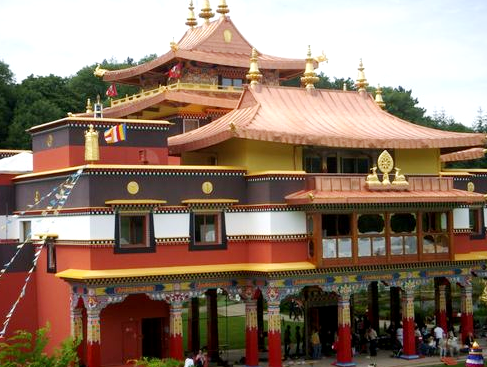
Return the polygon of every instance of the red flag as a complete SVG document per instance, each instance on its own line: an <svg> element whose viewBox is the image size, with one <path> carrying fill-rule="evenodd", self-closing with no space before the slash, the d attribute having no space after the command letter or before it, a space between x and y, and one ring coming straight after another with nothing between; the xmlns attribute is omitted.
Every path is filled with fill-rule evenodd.
<svg viewBox="0 0 487 367"><path fill-rule="evenodd" d="M180 61L179 63L175 65L170 69L168 74L169 78L172 78L177 79L181 78L182 72L182 64Z"/></svg>
<svg viewBox="0 0 487 367"><path fill-rule="evenodd" d="M106 95L109 97L116 97L118 95L117 90L115 84L116 83L112 83L109 87L106 92Z"/></svg>

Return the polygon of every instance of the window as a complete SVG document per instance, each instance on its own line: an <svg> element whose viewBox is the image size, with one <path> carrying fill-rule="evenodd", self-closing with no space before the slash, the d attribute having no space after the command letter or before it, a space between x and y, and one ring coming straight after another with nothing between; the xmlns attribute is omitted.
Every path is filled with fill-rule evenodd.
<svg viewBox="0 0 487 367"><path fill-rule="evenodd" d="M224 228L224 217L222 212L195 212L191 214L190 225L191 241L190 246L190 250L199 250L222 249L226 249L226 238Z"/></svg>
<svg viewBox="0 0 487 367"><path fill-rule="evenodd" d="M379 214L361 214L358 219L358 253L359 257L370 256L385 256L386 252L386 246L384 234L384 229L385 225L383 216Z"/></svg>
<svg viewBox="0 0 487 367"><path fill-rule="evenodd" d="M325 258L348 258L352 256L351 220L351 214L327 214L322 216L322 234L323 256Z"/></svg>
<svg viewBox="0 0 487 367"><path fill-rule="evenodd" d="M183 119L183 133L185 133L196 129L199 128L199 120L197 119Z"/></svg>
<svg viewBox="0 0 487 367"><path fill-rule="evenodd" d="M57 268L56 259L56 250L55 245L52 239L47 239L45 244L47 251L47 270L45 270L49 273L56 273L56 266Z"/></svg>
<svg viewBox="0 0 487 367"><path fill-rule="evenodd" d="M368 158L356 157L348 158L350 157L343 157L341 161L342 161L342 165L341 170L342 173L368 173L369 171L369 163Z"/></svg>
<svg viewBox="0 0 487 367"><path fill-rule="evenodd" d="M391 254L396 255L417 254L416 218L415 214L409 213L396 213L391 215L390 219L391 235Z"/></svg>
<svg viewBox="0 0 487 367"><path fill-rule="evenodd" d="M430 253L448 253L448 247L449 240L447 230L447 214L439 212L427 212L423 214L423 253L427 254Z"/></svg>
<svg viewBox="0 0 487 367"><path fill-rule="evenodd" d="M221 79L221 83L222 87L236 87L241 88L243 84L243 83L242 79L234 78L235 79L222 77Z"/></svg>
<svg viewBox="0 0 487 367"><path fill-rule="evenodd" d="M323 172L322 162L322 158L319 156L308 156L304 158L305 170L308 173L319 173Z"/></svg>
<svg viewBox="0 0 487 367"><path fill-rule="evenodd" d="M143 212L138 213L121 211L116 213L115 218L115 253L122 253L147 252L155 252L155 242L153 224L153 213Z"/></svg>
<svg viewBox="0 0 487 367"><path fill-rule="evenodd" d="M22 221L21 224L21 230L22 238L20 238L21 243L22 242L25 242L30 240L32 235L31 232L31 221Z"/></svg>

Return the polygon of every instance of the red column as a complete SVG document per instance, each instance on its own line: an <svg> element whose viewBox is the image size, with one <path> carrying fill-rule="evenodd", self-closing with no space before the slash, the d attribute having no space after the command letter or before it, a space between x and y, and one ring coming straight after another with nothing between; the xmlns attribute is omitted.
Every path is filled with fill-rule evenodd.
<svg viewBox="0 0 487 367"><path fill-rule="evenodd" d="M246 366L258 366L258 339L257 316L257 301L253 299L245 301L246 323Z"/></svg>
<svg viewBox="0 0 487 367"><path fill-rule="evenodd" d="M474 332L473 319L473 313L472 290L472 284L468 283L463 285L461 289L461 339L463 344L466 338L469 334Z"/></svg>
<svg viewBox="0 0 487 367"><path fill-rule="evenodd" d="M413 284L406 284L403 289L402 298L402 313L403 335L403 353L400 358L409 359L415 359L420 357L416 354L415 333L414 310L414 288L415 288Z"/></svg>
<svg viewBox="0 0 487 367"><path fill-rule="evenodd" d="M338 345L335 365L340 366L354 366L357 364L352 361L351 334L351 325L350 302L351 289L346 288L339 293L338 306Z"/></svg>
<svg viewBox="0 0 487 367"><path fill-rule="evenodd" d="M101 310L97 308L87 309L87 367L101 367L100 338L100 314Z"/></svg>
<svg viewBox="0 0 487 367"><path fill-rule="evenodd" d="M199 313L199 300L196 296L190 299L188 313L188 325L187 329L188 333L187 338L188 350L197 352L200 348Z"/></svg>
<svg viewBox="0 0 487 367"><path fill-rule="evenodd" d="M182 302L170 302L169 328L169 352L170 358L181 360L183 360L183 338L182 331L183 333L182 314Z"/></svg>
<svg viewBox="0 0 487 367"><path fill-rule="evenodd" d="M440 326L443 330L445 332L447 332L448 328L447 323L447 317L446 296L446 285L442 284L441 283L438 287L439 296L438 301L439 302L438 307L437 317L436 324Z"/></svg>
<svg viewBox="0 0 487 367"><path fill-rule="evenodd" d="M280 300L273 300L275 301L268 300L268 351L269 367L281 367L282 365L281 335L280 304Z"/></svg>
<svg viewBox="0 0 487 367"><path fill-rule="evenodd" d="M378 291L378 281L374 281L368 284L368 319L374 329L379 333L380 328L379 321L379 314Z"/></svg>

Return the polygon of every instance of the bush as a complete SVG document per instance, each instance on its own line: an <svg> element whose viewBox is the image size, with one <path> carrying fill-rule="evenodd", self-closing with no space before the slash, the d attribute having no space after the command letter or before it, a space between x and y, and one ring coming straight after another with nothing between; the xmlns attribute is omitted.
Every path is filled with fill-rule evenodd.
<svg viewBox="0 0 487 367"><path fill-rule="evenodd" d="M49 340L47 334L49 330L49 323L47 326L36 331L35 336L31 333L24 330L16 331L15 335L11 337L5 342L0 342L0 366L5 367L16 367L20 366L41 367L71 367L77 365L78 360L77 349L79 342L69 338L62 343L61 348L55 350L53 354L49 356L44 350Z"/></svg>
<svg viewBox="0 0 487 367"><path fill-rule="evenodd" d="M179 367L183 366L184 363L178 360L169 358L161 359L149 357L143 357L140 359L135 360L131 360L127 361L134 364L134 366L147 367Z"/></svg>

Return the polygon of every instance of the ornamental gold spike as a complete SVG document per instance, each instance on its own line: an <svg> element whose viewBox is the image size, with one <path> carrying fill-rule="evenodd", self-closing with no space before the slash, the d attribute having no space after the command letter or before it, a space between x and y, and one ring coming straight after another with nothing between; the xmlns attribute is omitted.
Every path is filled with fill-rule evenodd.
<svg viewBox="0 0 487 367"><path fill-rule="evenodd" d="M222 17L226 17L226 14L229 13L229 9L226 3L226 0L220 0L220 2L216 11L217 13L221 14Z"/></svg>
<svg viewBox="0 0 487 367"><path fill-rule="evenodd" d="M250 81L250 85L253 86L259 84L262 79L262 75L258 67L258 56L257 52L255 48L252 48L251 56L250 61L250 66L249 71L246 76L246 78Z"/></svg>
<svg viewBox="0 0 487 367"><path fill-rule="evenodd" d="M187 20L185 24L190 27L192 28L196 26L197 26L197 21L195 17L193 2L192 0L190 2L189 9L188 7L189 11Z"/></svg>
<svg viewBox="0 0 487 367"><path fill-rule="evenodd" d="M306 89L308 90L315 89L314 84L318 82L319 80L314 70L314 63L313 63L315 59L311 56L311 49L309 45L308 46L308 50L307 54L305 71L303 75L303 77L301 77L301 83L304 84Z"/></svg>
<svg viewBox="0 0 487 367"><path fill-rule="evenodd" d="M360 61L358 71L358 75L357 79L356 84L355 84L358 89L358 91L359 93L364 92L366 92L366 87L369 85L365 76L364 69L362 59L360 59Z"/></svg>
<svg viewBox="0 0 487 367"><path fill-rule="evenodd" d="M376 94L375 99L376 104L383 109L384 109L386 105L382 97L382 89L379 84L376 90Z"/></svg>
<svg viewBox="0 0 487 367"><path fill-rule="evenodd" d="M86 113L90 113L89 114L93 113L93 110L90 98L87 99L86 109Z"/></svg>
<svg viewBox="0 0 487 367"><path fill-rule="evenodd" d="M210 20L215 14L210 11L212 10L210 6L209 0L204 0L203 2L203 6L199 15L200 18L204 19L205 23L205 24L209 24Z"/></svg>

